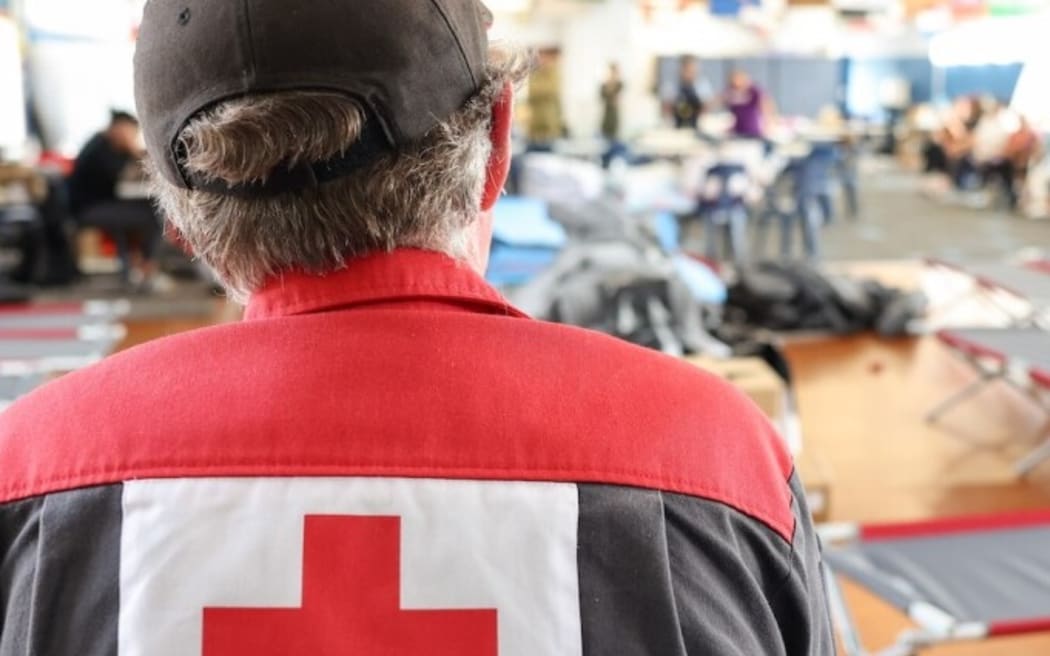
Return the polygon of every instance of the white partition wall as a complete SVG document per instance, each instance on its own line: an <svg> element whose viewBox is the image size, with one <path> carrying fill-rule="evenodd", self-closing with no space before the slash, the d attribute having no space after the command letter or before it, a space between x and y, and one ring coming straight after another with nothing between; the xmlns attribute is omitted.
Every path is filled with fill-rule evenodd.
<svg viewBox="0 0 1050 656"><path fill-rule="evenodd" d="M22 64L19 43L18 32L13 21L6 17L0 15L0 149L6 158L20 158L26 139L25 104L23 92Z"/></svg>
<svg viewBox="0 0 1050 656"><path fill-rule="evenodd" d="M106 124L110 109L134 110L132 67L135 32L143 4L141 0L33 0L24 4L22 17L29 43L28 65L30 89L48 146L73 155L91 135Z"/></svg>
<svg viewBox="0 0 1050 656"><path fill-rule="evenodd" d="M1027 53L1025 65L1017 85L1011 106L1019 113L1027 117L1036 127L1044 132L1050 132L1050 49L1043 47L1033 47ZM1045 12L1041 15L1028 17L1032 33L1045 36L1050 28L1050 12Z"/></svg>

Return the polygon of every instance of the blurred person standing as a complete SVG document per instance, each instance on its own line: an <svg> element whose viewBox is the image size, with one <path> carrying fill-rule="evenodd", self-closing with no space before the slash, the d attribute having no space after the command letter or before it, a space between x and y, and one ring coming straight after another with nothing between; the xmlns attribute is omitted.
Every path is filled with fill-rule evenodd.
<svg viewBox="0 0 1050 656"><path fill-rule="evenodd" d="M528 95L527 104L529 111L527 126L527 135L530 151L549 151L554 142L565 135L565 128L562 105L562 82L559 52L555 49L546 49L539 52L536 67L528 79Z"/></svg>
<svg viewBox="0 0 1050 656"><path fill-rule="evenodd" d="M699 60L692 56L682 57L678 81L672 96L671 111L675 127L679 129L700 129L700 120L705 112L713 95L711 84L703 75Z"/></svg>
<svg viewBox="0 0 1050 656"><path fill-rule="evenodd" d="M740 69L735 69L730 74L728 87L723 97L723 103L732 115L734 120L731 132L734 137L749 139L765 139L768 124L775 114L775 109L770 98L751 78L746 72Z"/></svg>
<svg viewBox="0 0 1050 656"><path fill-rule="evenodd" d="M610 63L607 77L600 89L600 96L603 109L601 127L601 135L610 142L616 142L620 139L621 121L621 111L620 104L624 86L618 64Z"/></svg>
<svg viewBox="0 0 1050 656"><path fill-rule="evenodd" d="M159 281L155 257L162 238L161 225L150 200L145 198L125 199L118 198L118 185L131 168L138 165L144 154L138 120L128 112L113 111L108 128L92 137L77 156L69 182L70 206L79 225L102 230L115 241L121 263L121 274L124 281L135 285L144 290L149 290Z"/></svg>

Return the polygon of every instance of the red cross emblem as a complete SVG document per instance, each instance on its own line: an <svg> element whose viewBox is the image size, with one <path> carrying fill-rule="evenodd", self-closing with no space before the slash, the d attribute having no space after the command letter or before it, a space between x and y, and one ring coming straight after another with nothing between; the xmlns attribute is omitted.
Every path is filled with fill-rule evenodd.
<svg viewBox="0 0 1050 656"><path fill-rule="evenodd" d="M498 656L497 610L402 610L400 596L400 517L307 516L305 520L302 607L298 609L205 608L204 613L203 656L420 656Z"/></svg>

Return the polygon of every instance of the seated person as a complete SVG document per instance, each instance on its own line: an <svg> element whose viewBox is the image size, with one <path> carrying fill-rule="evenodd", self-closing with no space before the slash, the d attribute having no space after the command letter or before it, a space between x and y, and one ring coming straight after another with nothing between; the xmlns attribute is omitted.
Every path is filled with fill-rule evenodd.
<svg viewBox="0 0 1050 656"><path fill-rule="evenodd" d="M1003 159L1010 164L1010 171L1014 184L1024 189L1027 185L1027 180L1032 170L1038 163L1042 155L1042 145L1039 133L1024 115L1017 115L1017 123L1006 144L1002 155Z"/></svg>
<svg viewBox="0 0 1050 656"><path fill-rule="evenodd" d="M1021 198L1018 191L1027 175L1028 170L1038 152L1039 144L1038 134L1025 118L994 100L988 100L981 119L974 131L973 149L971 155L985 185L997 182L1006 198L1009 209L1016 209Z"/></svg>
<svg viewBox="0 0 1050 656"><path fill-rule="evenodd" d="M1035 154L1031 159L1031 163L1028 167L1024 184L1024 213L1031 218L1045 218L1050 217L1050 156L1048 156L1046 147L1037 141L1035 148Z"/></svg>
<svg viewBox="0 0 1050 656"><path fill-rule="evenodd" d="M1050 150L1042 137L1026 119L1022 117L1022 130L1014 135L1014 146L1025 146L1016 150L1026 150L1026 164L1024 168L1024 214L1031 218L1045 218L1050 215Z"/></svg>
<svg viewBox="0 0 1050 656"><path fill-rule="evenodd" d="M978 170L973 158L977 127L980 125L983 114L983 105L978 97L963 97L955 102L946 121L946 131L944 146L949 162L949 175L954 186L958 188L967 188L972 186L972 180L977 177Z"/></svg>
<svg viewBox="0 0 1050 656"><path fill-rule="evenodd" d="M121 263L123 279L148 289L153 283L157 270L155 255L162 238L161 226L149 199L119 199L117 193L118 184L129 168L137 165L142 155L139 124L136 118L126 112L113 112L110 124L106 130L95 135L83 148L76 159L69 183L71 209L80 225L102 230L116 242Z"/></svg>
<svg viewBox="0 0 1050 656"><path fill-rule="evenodd" d="M971 97L963 97L956 100L948 110L944 112L939 129L933 132L929 141L924 148L925 172L934 175L943 182L943 186L935 190L939 192L948 192L954 187L965 187L970 179L976 175L977 169L972 157L975 139L974 135L981 118L981 105L978 99Z"/></svg>

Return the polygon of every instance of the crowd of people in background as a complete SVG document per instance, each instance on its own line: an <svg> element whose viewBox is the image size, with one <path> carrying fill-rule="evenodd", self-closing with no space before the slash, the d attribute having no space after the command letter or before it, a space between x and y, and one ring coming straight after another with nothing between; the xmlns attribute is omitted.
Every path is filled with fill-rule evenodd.
<svg viewBox="0 0 1050 656"><path fill-rule="evenodd" d="M1044 187L1050 186L1050 166L1038 166L1045 154L1041 133L1023 117L992 97L960 97L939 117L938 126L927 134L922 154L925 172L930 175L925 190L940 197L955 192L975 192L973 199L1000 198L1002 205L1012 210L1038 193L1048 196ZM682 130L693 130L705 135L705 118L721 112L729 117L728 137L768 141L778 114L773 97L739 67L729 71L726 88L718 92L705 74L700 59L687 55L678 60L676 77L662 83L658 91L662 103L664 125ZM527 139L531 150L549 150L553 142L568 135L560 96L561 80L557 50L540 52L537 69L529 81ZM600 135L610 143L620 144L624 138L622 101L627 83L619 66L612 62L597 94L601 109ZM1035 202L1041 208L1050 207L1045 197Z"/></svg>
<svg viewBox="0 0 1050 656"><path fill-rule="evenodd" d="M77 276L76 232L93 228L115 247L125 288L146 293L170 286L170 281L158 272L157 255L163 243L163 225L143 185L137 194L118 193L124 180L145 178L140 163L144 154L137 120L129 113L113 112L109 125L89 139L62 175L9 166L0 177L0 184L14 183L27 176L28 197L41 217L40 230L25 232L21 265L7 275L19 282L64 283ZM1040 132L1023 117L991 97L962 97L922 128L922 162L928 177L924 190L939 197L973 198L986 206L994 198L1010 209L1036 207L1050 214L1050 165ZM663 125L709 137L707 118L718 115L726 119L717 137L762 141L770 149L777 125L777 111L772 96L741 68L730 68L721 92L709 80L699 59L685 55L655 90L661 102ZM523 125L528 151L548 152L569 135L562 98L563 81L559 50L539 50L528 84ZM630 83L617 63L610 63L595 98L600 112L599 134L611 147L602 164L612 161L612 154L627 153L624 99ZM850 193L851 213L856 213L855 190ZM512 172L512 190L520 173Z"/></svg>
<svg viewBox="0 0 1050 656"><path fill-rule="evenodd" d="M726 88L718 92L704 74L700 61L688 55L680 60L677 84L660 89L665 122L677 129L702 131L704 117L719 111L730 113L732 117L730 136L747 139L764 139L776 114L775 105L770 95L764 90L742 69L731 70ZM535 68L528 81L526 136L531 151L548 151L554 142L568 135L562 100L562 78L560 68L560 54L556 49L538 51ZM622 101L626 85L620 66L614 62L609 64L607 73L598 90L598 100L601 108L600 135L610 142L619 142L624 138Z"/></svg>
<svg viewBox="0 0 1050 656"><path fill-rule="evenodd" d="M993 98L963 97L956 100L941 118L940 125L929 134L923 149L924 170L929 177L926 191L940 195L953 191L970 192L994 192L1001 196L1005 205L1012 210L1017 209L1031 168L1043 153L1040 135L1023 116L1012 111Z"/></svg>
<svg viewBox="0 0 1050 656"><path fill-rule="evenodd" d="M770 121L775 117L776 109L771 97L744 70L737 68L730 72L727 87L720 93L716 93L710 81L703 75L700 62L693 57L684 57L681 62L677 87L672 93L665 93L664 97L673 97L672 101L666 103L665 112L670 116L676 129L700 129L703 117L712 111L723 110L732 115L731 135L738 138L751 139L766 139Z"/></svg>

